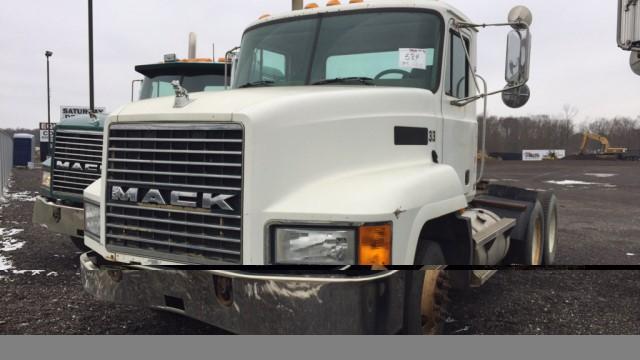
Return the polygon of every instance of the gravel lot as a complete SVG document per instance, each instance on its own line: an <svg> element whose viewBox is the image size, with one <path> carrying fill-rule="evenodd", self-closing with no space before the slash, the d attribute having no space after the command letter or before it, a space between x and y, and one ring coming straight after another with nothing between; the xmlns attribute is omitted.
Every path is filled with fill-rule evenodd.
<svg viewBox="0 0 640 360"><path fill-rule="evenodd" d="M49 233L45 228L31 225L32 200L40 178L39 170L15 170L10 203L0 206L0 227L2 234L0 245L0 334L219 334L223 331L199 322L175 316L158 315L152 311L135 307L109 305L95 301L82 291L78 271L78 251L66 238ZM500 272L482 288L452 294L451 314L445 331L450 334L640 334L640 271L630 270L589 271L551 270L506 270ZM553 189L557 191L561 206L559 263L570 265L640 265L640 163L605 161L558 161L545 163L493 162L488 163L487 177L502 183L537 189ZM10 270L2 271L9 263L14 267ZM556 185L547 181L560 181Z"/></svg>

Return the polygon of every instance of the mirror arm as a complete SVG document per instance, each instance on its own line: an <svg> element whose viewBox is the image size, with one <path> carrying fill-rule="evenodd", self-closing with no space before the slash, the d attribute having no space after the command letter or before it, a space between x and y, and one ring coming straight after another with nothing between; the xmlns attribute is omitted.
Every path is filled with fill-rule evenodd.
<svg viewBox="0 0 640 360"><path fill-rule="evenodd" d="M515 26L521 29L525 29L529 30L529 25L524 22L520 21L516 22L496 23L492 23L486 24L487 23L479 24L463 22L456 21L454 20L456 27L460 29L463 28L485 28L490 27Z"/></svg>
<svg viewBox="0 0 640 360"><path fill-rule="evenodd" d="M504 88L504 89L486 93L473 96L461 99L451 101L451 105L458 106L464 106L480 99L486 98L490 96L502 93L509 90L517 89L523 87L527 83L521 83Z"/></svg>

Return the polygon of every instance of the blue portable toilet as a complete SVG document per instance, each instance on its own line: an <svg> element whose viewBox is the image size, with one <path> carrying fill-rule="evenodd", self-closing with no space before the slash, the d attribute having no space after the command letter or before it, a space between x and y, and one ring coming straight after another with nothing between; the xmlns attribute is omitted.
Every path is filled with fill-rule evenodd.
<svg viewBox="0 0 640 360"><path fill-rule="evenodd" d="M34 137L35 136L31 134L19 133L14 135L14 144L13 159L14 167L18 166L22 166L26 167L29 163L33 161Z"/></svg>

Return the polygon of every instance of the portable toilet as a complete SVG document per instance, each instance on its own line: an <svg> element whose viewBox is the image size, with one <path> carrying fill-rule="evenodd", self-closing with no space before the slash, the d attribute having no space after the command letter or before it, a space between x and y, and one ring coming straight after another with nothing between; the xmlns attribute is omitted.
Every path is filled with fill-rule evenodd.
<svg viewBox="0 0 640 360"><path fill-rule="evenodd" d="M29 163L33 162L34 135L22 133L17 133L19 134L14 134L14 143L13 160L14 166L22 166L27 167Z"/></svg>

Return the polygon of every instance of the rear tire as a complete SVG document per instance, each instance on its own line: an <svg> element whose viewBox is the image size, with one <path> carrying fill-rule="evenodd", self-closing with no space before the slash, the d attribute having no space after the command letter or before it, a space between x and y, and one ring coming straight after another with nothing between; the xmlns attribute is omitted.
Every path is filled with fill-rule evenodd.
<svg viewBox="0 0 640 360"><path fill-rule="evenodd" d="M553 265L555 262L558 240L557 236L558 226L558 215L557 198L553 192L541 192L538 197L543 209L545 224L544 249L543 260L544 265Z"/></svg>
<svg viewBox="0 0 640 360"><path fill-rule="evenodd" d="M518 263L531 266L538 266L543 264L544 250L544 240L545 228L544 213L542 209L542 205L537 200L530 214L528 221L525 241L520 243L520 247L517 255Z"/></svg>
<svg viewBox="0 0 640 360"><path fill-rule="evenodd" d="M403 333L418 335L430 335L439 334L443 331L448 301L449 286L446 270L434 266L434 270L422 270L406 271L405 313ZM416 264L425 265L445 265L445 257L438 243L430 241L425 241L420 248L416 257Z"/></svg>

